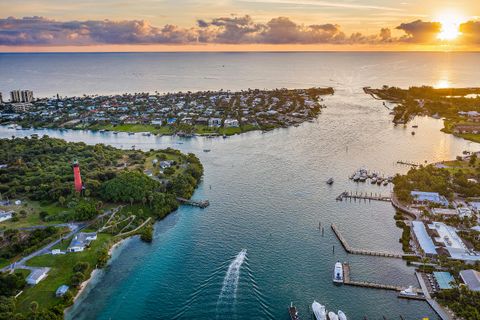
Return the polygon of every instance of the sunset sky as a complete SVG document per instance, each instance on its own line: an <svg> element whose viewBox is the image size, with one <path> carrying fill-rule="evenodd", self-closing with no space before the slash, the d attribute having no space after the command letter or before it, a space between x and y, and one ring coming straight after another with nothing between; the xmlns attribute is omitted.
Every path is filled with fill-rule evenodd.
<svg viewBox="0 0 480 320"><path fill-rule="evenodd" d="M1 0L0 5L0 51L133 51L284 50L480 50L480 0L437 1L349 0L325 1L317 0L138 0L134 1L116 0L27 0L9 1Z"/></svg>

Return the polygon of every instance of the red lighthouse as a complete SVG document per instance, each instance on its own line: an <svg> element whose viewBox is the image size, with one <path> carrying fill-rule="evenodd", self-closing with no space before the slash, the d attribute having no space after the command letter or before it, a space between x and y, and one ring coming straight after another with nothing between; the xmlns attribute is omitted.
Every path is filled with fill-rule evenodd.
<svg viewBox="0 0 480 320"><path fill-rule="evenodd" d="M74 183L75 191L77 192L81 192L83 186L80 172L80 168L78 163L79 162L75 160L73 163L74 179Z"/></svg>

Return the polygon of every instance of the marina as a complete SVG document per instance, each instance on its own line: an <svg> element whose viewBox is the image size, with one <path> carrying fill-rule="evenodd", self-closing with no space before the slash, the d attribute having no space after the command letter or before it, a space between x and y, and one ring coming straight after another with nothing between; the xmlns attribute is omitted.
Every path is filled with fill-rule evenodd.
<svg viewBox="0 0 480 320"><path fill-rule="evenodd" d="M340 195L336 197L336 201L343 201L343 199L348 199L356 201L356 200L375 201L381 201L390 202L392 197L370 192L370 194L361 192L360 193L356 192L355 193L351 192L345 191L340 194Z"/></svg>

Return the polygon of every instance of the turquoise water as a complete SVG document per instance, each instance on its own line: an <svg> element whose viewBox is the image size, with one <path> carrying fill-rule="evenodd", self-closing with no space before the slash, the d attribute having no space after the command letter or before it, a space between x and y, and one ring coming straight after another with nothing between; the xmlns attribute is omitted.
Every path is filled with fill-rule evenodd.
<svg viewBox="0 0 480 320"><path fill-rule="evenodd" d="M179 66L179 85L156 76L153 67L145 81L145 86L189 88L191 79L183 68L196 60L198 71L191 76L218 77L198 83L198 87L242 87L249 82L251 87L272 87L279 83L290 83L300 87L309 83L332 84L337 90L335 95L326 99L327 108L315 123L306 123L296 128L280 129L265 134L253 132L227 139L144 137L82 131L66 132L43 130L37 132L74 141L110 144L128 149L133 145L143 149L173 147L198 154L204 164L206 176L193 197L210 200L211 205L205 209L183 207L156 224L154 242L148 245L134 238L124 243L104 272L99 275L67 315L69 319L288 319L287 307L292 300L297 306L303 319L311 318L308 308L314 299L326 305L328 310L343 310L350 319L382 319L382 315L390 319L419 319L424 316L437 319L426 303L399 299L394 292L334 285L331 280L334 263L338 260L351 262L352 279L402 285L417 285L413 271L402 260L347 255L328 226L334 222L352 246L358 248L400 251L399 239L401 232L394 224L394 210L389 203L336 202L335 197L344 190L389 193L390 187L354 184L347 177L361 166L389 175L409 169L395 164L397 160L431 162L454 158L464 150L479 150L478 145L441 133L442 121L424 118L414 120L419 127L414 137L408 128L392 126L388 112L381 103L364 94L361 89L363 85L383 83L403 85L415 74L415 81L434 85L438 80L437 73L448 70L452 83L471 86L479 85L463 64L466 60L479 62L478 56L376 55L351 54L334 56L270 54L267 60L265 54L217 54L168 56L171 60L165 72ZM76 84L91 77L99 89L109 93L118 72L145 68L143 60L167 59L165 55L139 55L101 55L101 59L126 59L119 69L102 75L107 84L88 73L74 76L62 89L66 93L76 92ZM5 58L14 65L18 59L26 59L30 71L52 67L33 64L40 57L20 56L0 58L1 70L9 70ZM207 70L213 62L252 72L240 71L238 82L214 68ZM9 71L0 86L21 86L29 81ZM99 65L95 55L80 56L77 65ZM0 126L0 136L27 135L32 131L16 131ZM134 86L142 86L127 74L117 82L121 92L129 81ZM55 85L48 78L38 90L50 95ZM315 74L316 68L328 68L336 72ZM392 57L409 63L392 65ZM61 63L59 74L67 74L68 68ZM333 176L335 183L329 187L324 181ZM322 57L332 61L328 66L322 65ZM325 228L324 236L318 229L319 221ZM448 68L442 69L446 60L450 61ZM212 149L208 154L201 151L205 148ZM69 60L64 55L56 60ZM283 64L282 76L278 70ZM290 73L292 69L304 71Z"/></svg>

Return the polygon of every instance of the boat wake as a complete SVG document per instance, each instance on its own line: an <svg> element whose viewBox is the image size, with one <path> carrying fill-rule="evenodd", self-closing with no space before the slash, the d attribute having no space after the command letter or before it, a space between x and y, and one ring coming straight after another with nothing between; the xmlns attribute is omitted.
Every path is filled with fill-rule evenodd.
<svg viewBox="0 0 480 320"><path fill-rule="evenodd" d="M223 283L221 291L217 301L217 316L219 309L230 309L234 307L240 275L240 269L246 258L247 251L248 250L244 249L239 252L235 258L230 264L228 268L227 272L223 280Z"/></svg>

